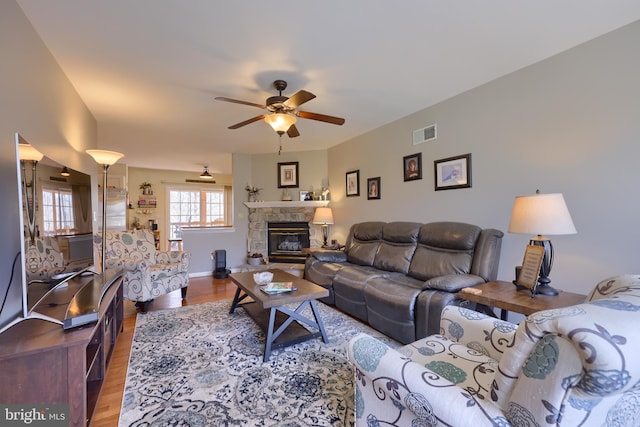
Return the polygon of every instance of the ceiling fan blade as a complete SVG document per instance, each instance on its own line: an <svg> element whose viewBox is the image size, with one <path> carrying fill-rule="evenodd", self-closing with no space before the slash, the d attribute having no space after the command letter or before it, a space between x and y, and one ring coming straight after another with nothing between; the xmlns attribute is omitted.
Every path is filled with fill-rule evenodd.
<svg viewBox="0 0 640 427"><path fill-rule="evenodd" d="M287 132L287 135L291 138L297 137L301 135L300 134L295 125L295 124L290 126Z"/></svg>
<svg viewBox="0 0 640 427"><path fill-rule="evenodd" d="M237 129L241 127L263 119L265 116L264 114L249 119L239 123L233 125L228 127L228 129Z"/></svg>
<svg viewBox="0 0 640 427"><path fill-rule="evenodd" d="M315 98L317 96L312 93L304 90L300 90L293 95L286 101L283 104L287 107L293 109Z"/></svg>
<svg viewBox="0 0 640 427"><path fill-rule="evenodd" d="M266 108L266 106L264 105L254 103L250 102L233 99L224 97L215 97L215 100L223 101L228 102L246 105L261 108Z"/></svg>
<svg viewBox="0 0 640 427"><path fill-rule="evenodd" d="M343 125L346 119L322 114L301 111L296 111L295 113L298 117L320 121L338 125Z"/></svg>

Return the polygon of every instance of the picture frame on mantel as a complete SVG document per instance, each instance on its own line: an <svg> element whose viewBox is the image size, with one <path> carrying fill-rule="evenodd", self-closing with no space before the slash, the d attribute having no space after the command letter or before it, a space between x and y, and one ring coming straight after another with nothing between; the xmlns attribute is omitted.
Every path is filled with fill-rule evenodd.
<svg viewBox="0 0 640 427"><path fill-rule="evenodd" d="M359 170L354 170L356 171L351 171L346 173L346 197L356 196L360 196L359 189Z"/></svg>
<svg viewBox="0 0 640 427"><path fill-rule="evenodd" d="M299 188L299 162L282 162L278 164L278 188Z"/></svg>

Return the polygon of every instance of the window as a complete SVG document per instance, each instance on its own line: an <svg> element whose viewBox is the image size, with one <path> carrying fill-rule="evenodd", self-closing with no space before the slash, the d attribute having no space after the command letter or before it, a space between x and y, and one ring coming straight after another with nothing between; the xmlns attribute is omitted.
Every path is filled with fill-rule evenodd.
<svg viewBox="0 0 640 427"><path fill-rule="evenodd" d="M44 235L51 235L63 233L69 233L75 231L75 227L73 211L73 197L71 188L47 188L43 186L42 205Z"/></svg>
<svg viewBox="0 0 640 427"><path fill-rule="evenodd" d="M203 187L196 186L192 187L168 187L169 199L169 239L181 239L180 227L198 227L231 226L231 186L216 186L208 185Z"/></svg>

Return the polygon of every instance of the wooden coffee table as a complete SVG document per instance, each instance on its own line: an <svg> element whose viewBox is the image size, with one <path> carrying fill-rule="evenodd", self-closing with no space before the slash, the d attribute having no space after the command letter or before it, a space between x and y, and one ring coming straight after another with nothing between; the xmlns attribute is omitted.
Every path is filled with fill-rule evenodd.
<svg viewBox="0 0 640 427"><path fill-rule="evenodd" d="M322 337L324 343L329 342L317 306L317 299L329 296L329 290L281 270L277 269L269 269L274 275L272 282L292 282L298 290L281 294L269 295L263 292L253 278L254 272L233 273L228 276L238 286L230 310L230 314L234 312L237 307L242 306L253 320L264 329L267 334L263 362L268 361L272 350L281 348L311 339ZM302 312L308 305L311 309L314 318L306 317ZM317 332L311 332L302 326L303 323L317 329ZM294 310L289 309L286 305L299 303L298 307ZM242 303L246 298L250 298L252 300Z"/></svg>
<svg viewBox="0 0 640 427"><path fill-rule="evenodd" d="M501 319L506 320L508 311L519 313L527 316L536 312L549 309L561 308L582 303L586 297L585 295L562 291L558 295L552 296L538 294L531 298L531 291L525 289L519 290L513 283L504 281L493 281L472 287L482 292L478 294L459 292L455 295L463 299L481 304L487 313L492 313L493 308L501 308Z"/></svg>

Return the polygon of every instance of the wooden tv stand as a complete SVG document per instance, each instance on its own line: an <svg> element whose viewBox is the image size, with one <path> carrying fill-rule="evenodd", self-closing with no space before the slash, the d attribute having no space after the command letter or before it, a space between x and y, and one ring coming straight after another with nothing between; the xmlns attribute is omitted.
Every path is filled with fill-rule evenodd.
<svg viewBox="0 0 640 427"><path fill-rule="evenodd" d="M90 424L114 346L123 325L123 302L122 275L120 271L107 270L104 277L115 280L105 293L99 308L98 321L65 331L61 325L38 319L28 319L17 324L0 334L0 371L2 375L0 386L0 401L4 404L39 405L68 405L69 426L86 426ZM72 278L67 285L57 288L36 307L35 312L63 321L68 304L76 293L86 285L101 288L103 283L102 275ZM42 293L43 284L31 284L29 288L29 301L33 294Z"/></svg>

